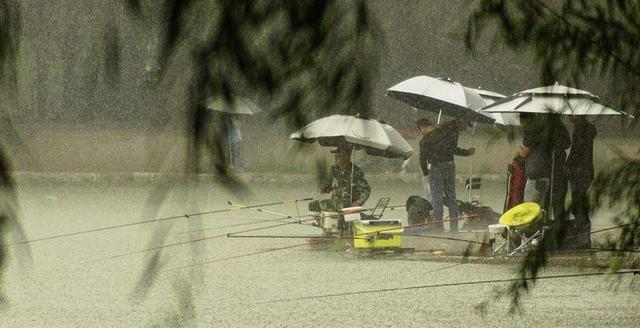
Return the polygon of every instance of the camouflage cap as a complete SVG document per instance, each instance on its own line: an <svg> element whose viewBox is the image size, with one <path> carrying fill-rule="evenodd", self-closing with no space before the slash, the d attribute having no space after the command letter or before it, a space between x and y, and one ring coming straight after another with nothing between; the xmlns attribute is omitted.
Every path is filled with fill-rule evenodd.
<svg viewBox="0 0 640 328"><path fill-rule="evenodd" d="M338 155L351 155L351 151L352 152L350 148L343 147L339 147L335 149L330 151L332 153Z"/></svg>

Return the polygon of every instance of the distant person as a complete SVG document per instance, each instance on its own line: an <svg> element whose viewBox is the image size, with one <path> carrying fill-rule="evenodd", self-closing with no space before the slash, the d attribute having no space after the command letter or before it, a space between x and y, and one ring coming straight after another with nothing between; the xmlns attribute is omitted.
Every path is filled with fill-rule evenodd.
<svg viewBox="0 0 640 328"><path fill-rule="evenodd" d="M566 229L564 205L567 189L567 179L563 167L566 157L566 150L571 144L568 131L560 120L558 115L547 115L527 113L520 113L520 122L524 131L523 142L519 147L514 158L523 158L525 162L525 174L527 179L524 194L524 202L536 202L546 209L552 203L553 208L548 210L553 212L553 216L557 221L560 230ZM551 190L551 174L553 170L553 190ZM550 191L554 192L551 200Z"/></svg>
<svg viewBox="0 0 640 328"><path fill-rule="evenodd" d="M458 204L455 189L455 172L454 155L461 156L469 156L474 154L475 148L463 149L458 147L458 137L460 131L466 128L466 124L460 120L454 120L434 127L428 119L423 118L415 122L423 137L420 142L420 165L424 176L429 176L429 181L431 189L431 196L433 208L433 219L440 222L443 218L443 201L445 194L447 200L449 211L449 218L455 219L459 217ZM458 224L457 219L450 222L450 232L458 232ZM442 224L440 228L442 231Z"/></svg>
<svg viewBox="0 0 640 328"><path fill-rule="evenodd" d="M351 159L351 149L341 147L331 151L335 156L335 164L330 167L330 173L326 181L321 184L321 193L331 193L331 199L318 200L310 202L308 206L309 210L315 212L327 211L336 212L343 208L358 206L362 206L368 199L371 191L370 186L364 175L362 169L356 165L352 166ZM351 177L353 169L353 180Z"/></svg>
<svg viewBox="0 0 640 328"><path fill-rule="evenodd" d="M573 125L573 129L570 152L566 162L566 170L571 189L571 199L572 197L571 212L575 215L575 220L569 227L568 234L574 236L572 246L578 248L591 248L591 242L589 233L591 232L591 225L589 216L590 208L587 196L587 191L594 179L593 150L593 142L597 134L595 126L587 121L583 116L571 116L571 121Z"/></svg>
<svg viewBox="0 0 640 328"><path fill-rule="evenodd" d="M240 130L240 125L238 119L236 115L226 114L224 120L225 131L228 139L229 148L230 152L230 165L233 170L237 172L245 172L245 163L243 158L242 147L242 136Z"/></svg>

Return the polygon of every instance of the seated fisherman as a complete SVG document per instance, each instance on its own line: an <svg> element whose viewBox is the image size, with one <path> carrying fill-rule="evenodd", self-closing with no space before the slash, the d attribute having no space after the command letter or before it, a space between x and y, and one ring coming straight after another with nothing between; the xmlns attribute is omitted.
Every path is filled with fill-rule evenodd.
<svg viewBox="0 0 640 328"><path fill-rule="evenodd" d="M358 206L362 206L369 197L371 190L369 184L365 178L362 169L355 165L352 166L350 158L351 154L351 150L346 148L338 148L330 152L335 154L335 164L330 167L330 172L327 180L322 183L321 188L321 193L331 193L331 199L318 200L308 203L309 211L317 212L324 211L338 212L342 208ZM353 170L353 180L350 178Z"/></svg>

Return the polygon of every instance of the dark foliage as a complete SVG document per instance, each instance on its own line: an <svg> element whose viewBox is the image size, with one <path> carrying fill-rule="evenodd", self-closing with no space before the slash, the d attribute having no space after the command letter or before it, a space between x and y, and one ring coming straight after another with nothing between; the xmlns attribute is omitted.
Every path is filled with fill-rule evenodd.
<svg viewBox="0 0 640 328"><path fill-rule="evenodd" d="M231 103L236 96L251 96L269 103L269 110L273 119L284 119L291 129L299 128L314 118L334 113L357 114L364 118L370 116L369 103L372 77L377 63L376 44L379 40L364 0L351 1L225 0L168 0L163 3L160 26L163 37L158 55L161 77L172 67L173 61L182 56L189 56L193 65L193 73L189 81L188 128L189 143L187 158L187 174L209 172L218 176L221 183L236 193L246 192L247 188L238 181L229 170L228 150L222 114L207 109L204 100L211 97ZM158 250L149 260L134 294L144 297L153 286L162 262ZM127 7L145 23L144 5L141 1L126 0ZM151 243L157 245L164 243L166 230L157 230ZM189 313L178 313L168 320L190 317ZM326 169L326 163L318 163L319 178ZM181 283L180 293L191 288Z"/></svg>
<svg viewBox="0 0 640 328"><path fill-rule="evenodd" d="M17 1L7 0L2 0L0 3L0 85L4 86L6 91L11 91L16 85L16 75L15 64L17 55L19 48L19 43L18 39L21 31L20 18L20 9ZM23 238L24 234L18 220L19 214L19 208L15 183L11 174L12 170L10 161L6 154L5 150L0 148L0 243L5 245L4 238L10 230L16 238ZM1 276L7 257L7 249L2 247L0 250L0 287L2 283ZM2 115L3 123L4 128L10 132L14 131L11 122L7 119L6 115ZM20 261L24 261L30 258L30 249L27 247L22 249ZM5 297L0 291L0 305L3 305L6 301Z"/></svg>
<svg viewBox="0 0 640 328"><path fill-rule="evenodd" d="M473 50L488 22L496 22L499 27L499 36L512 48L532 48L541 66L541 82L547 85L559 80L578 86L586 79L596 74L609 78L619 96L615 101L622 107L631 108L637 112L640 99L635 92L640 85L640 1L599 1L565 0L552 1L528 0L505 1L501 0L482 0L478 9L470 16L466 37L467 46Z"/></svg>

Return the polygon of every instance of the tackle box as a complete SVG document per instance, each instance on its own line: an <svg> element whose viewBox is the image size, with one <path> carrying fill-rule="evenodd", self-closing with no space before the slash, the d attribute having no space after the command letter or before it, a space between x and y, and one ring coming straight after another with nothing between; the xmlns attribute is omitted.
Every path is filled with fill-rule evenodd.
<svg viewBox="0 0 640 328"><path fill-rule="evenodd" d="M360 249L374 249L397 248L401 247L402 235L403 230L401 226L401 221L397 220L363 220L353 222L354 239L353 243L355 248Z"/></svg>

